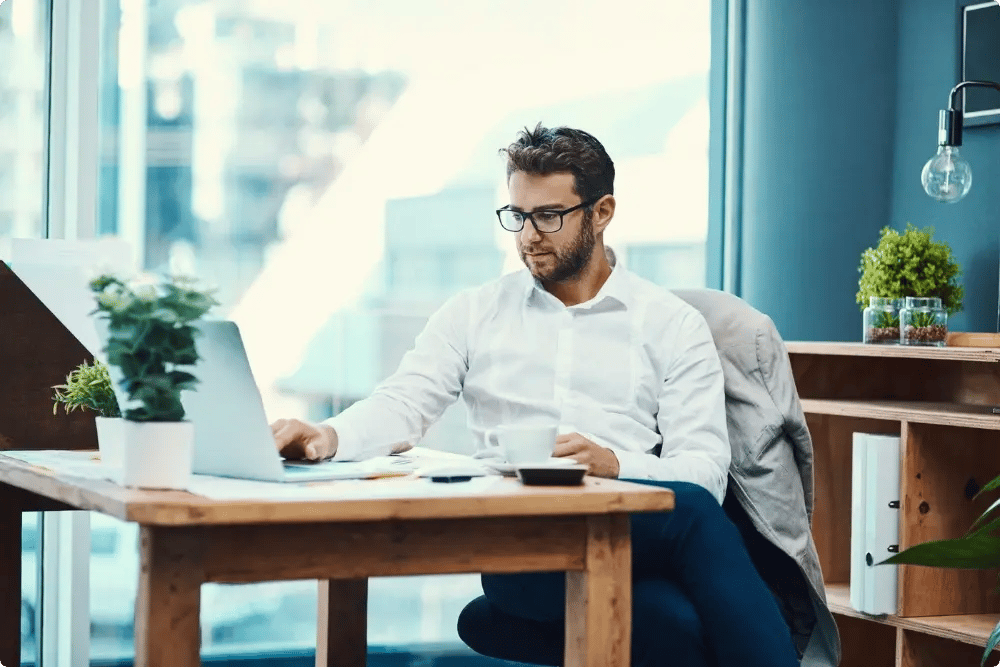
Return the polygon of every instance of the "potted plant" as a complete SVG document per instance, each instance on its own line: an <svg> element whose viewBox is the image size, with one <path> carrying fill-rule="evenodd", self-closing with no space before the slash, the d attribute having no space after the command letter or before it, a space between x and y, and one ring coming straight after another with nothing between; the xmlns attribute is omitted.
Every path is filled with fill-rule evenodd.
<svg viewBox="0 0 1000 667"><path fill-rule="evenodd" d="M883 561L878 564L904 564L963 569L1000 569L1000 536L996 535L1000 527L1000 517L994 513L1000 506L1000 499L996 499L988 508L973 524L964 536L960 538L932 541L915 545ZM1000 624L996 624L988 639L980 665L985 667L987 659L1000 642ZM983 487L976 495L974 499L987 492L1000 488L1000 477L997 477Z"/></svg>
<svg viewBox="0 0 1000 667"><path fill-rule="evenodd" d="M96 360L91 364L85 361L68 374L64 384L54 386L53 407L53 414L56 414L59 405L63 405L66 414L78 409L94 412L100 453L102 462L115 467L121 467L122 427L121 413L114 393L108 367Z"/></svg>
<svg viewBox="0 0 1000 667"><path fill-rule="evenodd" d="M866 312L864 338L865 342L883 342L894 335L903 343L944 344L947 333L946 316L962 311L964 288L958 281L961 271L947 244L932 241L933 228L919 229L907 222L907 228L902 234L888 227L882 229L878 245L863 252L859 269L861 275L856 300ZM908 297L923 299L928 303L919 302L915 307L911 298L908 326L900 327L898 304ZM885 307L890 300L898 303L896 308ZM941 300L936 309L934 299Z"/></svg>
<svg viewBox="0 0 1000 667"><path fill-rule="evenodd" d="M185 413L180 397L182 391L192 389L196 383L195 376L179 367L194 365L199 359L195 345L196 323L217 303L210 293L199 289L193 281L181 278L143 279L127 283L114 276L103 275L90 282L97 303L96 314L106 320L107 342L105 350L109 364L116 368L120 387L131 403L124 408L124 423L122 484L146 488L185 489L190 478L193 455L193 424L184 420Z"/></svg>

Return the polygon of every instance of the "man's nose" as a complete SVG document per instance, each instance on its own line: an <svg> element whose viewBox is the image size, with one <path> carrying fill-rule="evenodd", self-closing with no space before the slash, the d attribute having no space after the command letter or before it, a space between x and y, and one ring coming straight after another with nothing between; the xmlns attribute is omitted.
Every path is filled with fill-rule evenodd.
<svg viewBox="0 0 1000 667"><path fill-rule="evenodd" d="M520 237L522 245L530 245L541 240L542 236L535 227L530 219L525 219L523 228L520 232Z"/></svg>

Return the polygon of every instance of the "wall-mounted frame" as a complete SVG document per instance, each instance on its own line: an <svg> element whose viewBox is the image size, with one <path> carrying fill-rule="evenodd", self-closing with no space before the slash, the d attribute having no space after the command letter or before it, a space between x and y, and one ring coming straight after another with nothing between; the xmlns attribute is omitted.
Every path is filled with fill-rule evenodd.
<svg viewBox="0 0 1000 667"><path fill-rule="evenodd" d="M980 80L1000 82L1000 17L1000 4L994 0L965 6L963 10L962 35L962 80ZM1000 123L1000 95L996 90L975 88L964 90L964 126L972 126Z"/></svg>

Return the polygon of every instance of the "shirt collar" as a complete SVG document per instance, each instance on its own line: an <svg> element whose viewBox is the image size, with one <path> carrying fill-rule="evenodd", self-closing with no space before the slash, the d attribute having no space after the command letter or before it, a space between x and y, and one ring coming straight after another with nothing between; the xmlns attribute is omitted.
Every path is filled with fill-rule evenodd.
<svg viewBox="0 0 1000 667"><path fill-rule="evenodd" d="M569 307L574 309L587 310L606 310L616 306L627 310L629 306L629 296L627 270L617 262L612 268L611 273L597 294L591 300ZM529 304L541 305L545 304L565 307L556 297L547 291L537 279L533 277L527 269L522 269L527 279L527 292L526 297Z"/></svg>

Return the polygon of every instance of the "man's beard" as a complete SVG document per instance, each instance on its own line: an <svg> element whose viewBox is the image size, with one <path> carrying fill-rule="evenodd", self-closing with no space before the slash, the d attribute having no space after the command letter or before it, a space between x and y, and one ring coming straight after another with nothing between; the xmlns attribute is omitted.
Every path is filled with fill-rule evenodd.
<svg viewBox="0 0 1000 667"><path fill-rule="evenodd" d="M560 249L556 248L551 251L554 257L555 265L545 276L534 272L528 264L524 248L519 248L519 253L522 260L536 278L545 283L559 283L569 281L578 277L589 262L596 244L592 221L592 215L590 211L584 211L584 215L579 233L567 247Z"/></svg>

